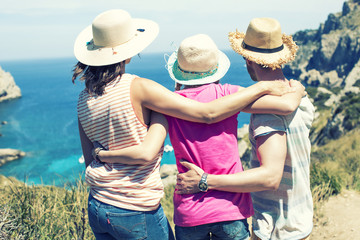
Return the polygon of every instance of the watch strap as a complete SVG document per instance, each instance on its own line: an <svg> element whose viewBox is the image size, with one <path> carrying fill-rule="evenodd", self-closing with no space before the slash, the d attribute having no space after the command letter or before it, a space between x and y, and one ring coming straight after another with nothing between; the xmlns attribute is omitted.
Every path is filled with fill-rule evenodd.
<svg viewBox="0 0 360 240"><path fill-rule="evenodd" d="M205 172L202 174L201 181L206 182L207 180L208 173Z"/></svg>

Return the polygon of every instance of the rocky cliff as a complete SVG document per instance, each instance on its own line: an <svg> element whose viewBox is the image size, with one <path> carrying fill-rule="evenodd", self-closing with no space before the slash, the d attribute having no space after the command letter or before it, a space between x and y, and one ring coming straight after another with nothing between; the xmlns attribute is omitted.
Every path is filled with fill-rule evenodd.
<svg viewBox="0 0 360 240"><path fill-rule="evenodd" d="M352 0L344 2L342 12L329 14L325 23L321 24L317 30L308 30L300 31L294 34L293 38L300 47L295 61L288 65L284 69L285 73L293 77L302 81L309 86L340 87L348 91L360 78L360 0Z"/></svg>
<svg viewBox="0 0 360 240"><path fill-rule="evenodd" d="M313 144L323 145L330 139L336 139L360 125L360 100L358 96L360 84L360 0L350 0L343 3L342 12L329 14L327 20L315 30L308 30L300 31L294 34L293 38L300 47L296 59L292 62L284 67L284 72L287 77L300 80L304 85L308 87L308 92L314 100L317 110L322 116L318 118L312 133L311 137Z"/></svg>
<svg viewBox="0 0 360 240"><path fill-rule="evenodd" d="M10 73L6 72L0 67L0 102L12 99L21 97L21 93L20 89L15 83L14 79Z"/></svg>

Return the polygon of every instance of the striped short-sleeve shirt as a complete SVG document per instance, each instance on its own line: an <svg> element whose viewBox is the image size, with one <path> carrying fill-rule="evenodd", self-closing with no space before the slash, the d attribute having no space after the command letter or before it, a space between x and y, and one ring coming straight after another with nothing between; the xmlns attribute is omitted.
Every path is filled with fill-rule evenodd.
<svg viewBox="0 0 360 240"><path fill-rule="evenodd" d="M304 97L296 111L286 116L282 116L270 114L252 114L249 129L249 138L252 144L252 153L251 168L260 167L260 163L256 153L256 137L277 131L285 132L287 140L287 152L282 180L277 191L262 191L252 193L253 205L255 213L253 217L253 225L254 233L262 239L301 239L306 237L310 234L312 229L313 207L312 197L310 187L310 179L309 175L311 144L309 138L309 132L314 116L314 107L308 98Z"/></svg>
<svg viewBox="0 0 360 240"><path fill-rule="evenodd" d="M98 141L105 147L110 150L115 150L139 144L143 141L147 131L147 126L142 123L137 117L133 108L130 97L130 89L131 83L137 76L124 73L121 77L106 85L104 94L100 96L91 94L84 90L80 93L78 103L78 116L81 124L88 138L92 141ZM129 165L117 163L102 163L94 159L86 169L85 178L90 187L90 192L94 198L102 202L121 208L139 211L150 211L157 208L163 195L163 186L161 180L159 171L162 154L162 148L155 160L151 163L147 165Z"/></svg>

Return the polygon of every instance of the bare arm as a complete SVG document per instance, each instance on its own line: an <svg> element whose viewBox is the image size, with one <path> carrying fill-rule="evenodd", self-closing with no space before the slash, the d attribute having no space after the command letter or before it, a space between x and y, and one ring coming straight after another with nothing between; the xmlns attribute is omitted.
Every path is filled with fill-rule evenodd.
<svg viewBox="0 0 360 240"><path fill-rule="evenodd" d="M263 136L257 138L257 155L261 163L260 167L244 171L239 173L226 175L215 175L209 174L207 180L209 189L219 190L233 192L250 192L268 190L276 190L280 183L282 177L287 150L286 139L286 134L283 132L274 132L267 135ZM184 162L183 165L190 169L187 173L178 174L178 179L176 187L178 194L192 193L199 192L197 184L200 180L201 176L204 171L198 167L188 162Z"/></svg>
<svg viewBox="0 0 360 240"><path fill-rule="evenodd" d="M120 163L134 165L141 164L146 164L154 160L163 145L167 132L168 126L166 118L163 115L156 112L151 112L151 124L149 128L148 132L143 142L140 144L118 150L107 151L101 150L98 154L99 159L103 162L114 163Z"/></svg>
<svg viewBox="0 0 360 240"><path fill-rule="evenodd" d="M298 81L294 80L290 80L291 87L295 88L295 92L288 93L281 96L265 95L256 100L243 109L244 112L253 113L265 113L283 115L287 115L291 113L296 110L300 103L301 99L305 94L305 89L303 85Z"/></svg>
<svg viewBox="0 0 360 240"><path fill-rule="evenodd" d="M81 144L86 167L93 161L92 152L93 145L85 133L81 124L79 120L78 121L79 132Z"/></svg>
<svg viewBox="0 0 360 240"><path fill-rule="evenodd" d="M212 123L220 121L235 114L255 100L265 94L281 95L290 91L289 85L279 81L265 82L259 82L247 88L241 89L236 93L220 98L208 103L202 103L181 96L170 91L156 82L142 78L138 78L132 82L132 96L135 102L139 102L145 107L152 110L175 117L195 122Z"/></svg>

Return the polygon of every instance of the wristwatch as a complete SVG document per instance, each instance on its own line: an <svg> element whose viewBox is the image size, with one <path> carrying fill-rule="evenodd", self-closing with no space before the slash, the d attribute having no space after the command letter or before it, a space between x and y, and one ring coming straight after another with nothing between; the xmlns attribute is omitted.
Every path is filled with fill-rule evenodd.
<svg viewBox="0 0 360 240"><path fill-rule="evenodd" d="M92 154L93 158L99 161L100 162L102 162L99 157L98 155L101 150L105 150L105 149L101 147L97 147L92 149Z"/></svg>
<svg viewBox="0 0 360 240"><path fill-rule="evenodd" d="M198 186L200 190L200 191L205 192L208 190L208 186L207 179L208 173L206 173L204 172L198 185Z"/></svg>

